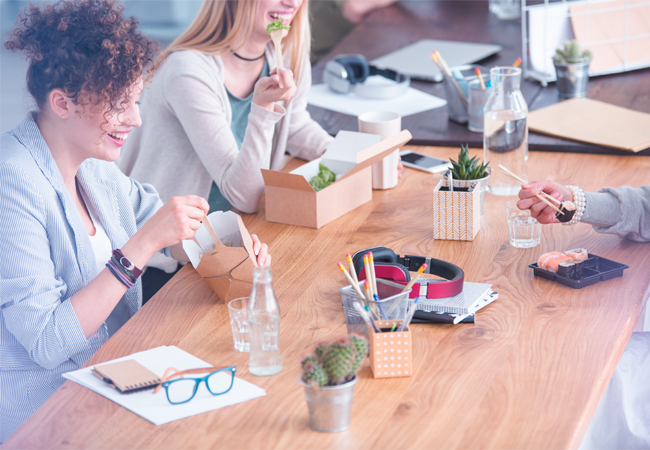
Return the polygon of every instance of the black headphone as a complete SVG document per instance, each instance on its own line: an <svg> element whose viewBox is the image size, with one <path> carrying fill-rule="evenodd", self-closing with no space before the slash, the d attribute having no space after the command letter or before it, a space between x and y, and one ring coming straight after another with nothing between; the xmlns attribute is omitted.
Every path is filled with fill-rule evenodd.
<svg viewBox="0 0 650 450"><path fill-rule="evenodd" d="M361 97L379 99L396 97L405 93L410 84L410 77L388 69L380 69L375 66L369 65L365 57L359 54L345 54L336 56L326 64L323 76L323 80L331 90L340 93L354 92ZM394 84L368 85L364 84L367 78L374 75L379 75L397 82Z"/></svg>
<svg viewBox="0 0 650 450"><path fill-rule="evenodd" d="M441 298L452 297L461 293L463 289L464 273L461 268L451 263L433 258L411 255L399 256L392 250L385 247L379 246L355 252L352 258L354 267L360 280L365 279L364 255L372 252L375 263L375 269L378 278L387 278L396 281L410 281L410 271L417 271L423 264L427 263L427 268L424 273L433 274L449 280L443 282L427 283L427 298ZM404 273L404 280L395 280L395 267ZM420 292L412 292L411 297L418 297Z"/></svg>

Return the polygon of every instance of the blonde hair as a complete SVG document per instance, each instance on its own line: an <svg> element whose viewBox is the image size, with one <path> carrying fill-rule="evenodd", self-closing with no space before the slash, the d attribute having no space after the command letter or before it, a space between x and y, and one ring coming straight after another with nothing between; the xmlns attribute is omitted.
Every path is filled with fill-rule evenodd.
<svg viewBox="0 0 650 450"><path fill-rule="evenodd" d="M185 50L192 50L211 55L222 54L231 51L237 51L252 34L254 19L259 2L255 0L203 0L199 13L187 30L174 40L162 55L163 59L173 52ZM294 16L287 37L283 39L283 50L290 52L291 60L291 69L296 80L298 80L304 55L309 55L310 49L311 36L308 13L308 0L304 0Z"/></svg>

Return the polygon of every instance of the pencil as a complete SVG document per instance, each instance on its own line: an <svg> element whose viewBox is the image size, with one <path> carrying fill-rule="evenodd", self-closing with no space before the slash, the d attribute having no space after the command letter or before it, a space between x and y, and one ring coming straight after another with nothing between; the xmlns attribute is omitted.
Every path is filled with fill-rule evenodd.
<svg viewBox="0 0 650 450"><path fill-rule="evenodd" d="M486 90L486 87L482 77L482 75L480 70L477 66L475 69L476 74L477 72L479 82L482 90Z"/></svg>
<svg viewBox="0 0 650 450"><path fill-rule="evenodd" d="M367 300L372 300L372 295L370 292L370 288L367 278L365 281L364 279L364 284L365 298L369 299Z"/></svg>
<svg viewBox="0 0 650 450"><path fill-rule="evenodd" d="M341 262L337 262L340 269L344 274L360 298L365 298L364 294L361 291L358 285L354 283L354 281L350 275Z"/></svg>
<svg viewBox="0 0 650 450"><path fill-rule="evenodd" d="M522 62L522 58L520 57L513 63L513 67L518 67L521 63Z"/></svg>
<svg viewBox="0 0 650 450"><path fill-rule="evenodd" d="M366 280L370 281L369 282L370 291L371 295L371 299L374 293L372 289L372 280L370 272L369 261L368 256L366 253L363 258L364 260L364 267L366 276Z"/></svg>
<svg viewBox="0 0 650 450"><path fill-rule="evenodd" d="M403 292L407 291L412 288L415 283L419 278L422 273L426 270L427 266L426 262L425 264L424 264L420 267L416 273L402 291Z"/></svg>
<svg viewBox="0 0 650 450"><path fill-rule="evenodd" d="M462 89L455 78L445 65L442 65L442 60L439 56L437 50L430 54L430 56L434 62L439 68L447 77L451 82L461 99L464 103L468 103L468 100Z"/></svg>
<svg viewBox="0 0 650 450"><path fill-rule="evenodd" d="M347 254L346 255L347 261L349 265L350 269L349 269L353 279L357 285L359 284L356 272L356 270L353 263L351 255L349 253Z"/></svg>
<svg viewBox="0 0 650 450"><path fill-rule="evenodd" d="M373 253L369 251L369 264L372 275L372 281L373 293L377 295L378 295L378 291L376 278L376 274L375 270Z"/></svg>

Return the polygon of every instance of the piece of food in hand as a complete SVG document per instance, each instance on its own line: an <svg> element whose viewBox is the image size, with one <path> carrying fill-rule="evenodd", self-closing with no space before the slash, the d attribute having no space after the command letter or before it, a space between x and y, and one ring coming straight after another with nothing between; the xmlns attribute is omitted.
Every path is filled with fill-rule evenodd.
<svg viewBox="0 0 650 450"><path fill-rule="evenodd" d="M319 163L319 174L315 176L310 180L310 184L315 191L317 192L325 188L331 184L336 180L336 175L329 169L321 163Z"/></svg>
<svg viewBox="0 0 650 450"><path fill-rule="evenodd" d="M284 89L284 84L280 73L280 69L283 69L283 63L281 46L282 32L284 30L289 30L291 26L284 25L282 19L277 19L279 20L274 21L267 25L267 31L270 35L273 41L275 49L276 59L276 63L278 71L278 83L280 88Z"/></svg>
<svg viewBox="0 0 650 450"><path fill-rule="evenodd" d="M562 213L556 212L555 216L561 223L565 223L570 221L573 217L576 211L576 206L572 201L566 201L561 203L559 208Z"/></svg>

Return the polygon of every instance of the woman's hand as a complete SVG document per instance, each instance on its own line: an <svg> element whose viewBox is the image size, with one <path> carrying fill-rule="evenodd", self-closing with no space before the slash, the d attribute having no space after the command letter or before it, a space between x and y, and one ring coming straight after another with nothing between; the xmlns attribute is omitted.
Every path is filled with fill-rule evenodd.
<svg viewBox="0 0 650 450"><path fill-rule="evenodd" d="M205 199L198 196L191 195L180 197L173 197L150 218L136 234L145 247L152 254L161 249L174 245L184 240L193 238L197 229L201 226L201 221L209 209L209 205Z"/></svg>
<svg viewBox="0 0 650 450"><path fill-rule="evenodd" d="M251 237L253 241L253 248L254 252L257 256L257 261L258 265L263 266L270 266L271 262L271 256L268 252L268 248L267 244L262 244L257 235L251 233Z"/></svg>
<svg viewBox="0 0 650 450"><path fill-rule="evenodd" d="M555 210L550 207L534 195L542 191L560 201L573 201L573 196L572 191L560 184L548 180L541 182L533 182L523 185L518 195L520 199L517 203L517 207L522 210L530 209L532 217L536 218L540 223L545 224L559 222L555 217Z"/></svg>
<svg viewBox="0 0 650 450"><path fill-rule="evenodd" d="M296 87L292 71L287 69L281 69L279 75L277 72L277 67L270 72L270 76L259 79L255 84L254 92L252 102L269 110L273 110L274 103L278 101L288 101L292 98L296 91ZM282 77L284 88L280 88L279 83L279 77Z"/></svg>

